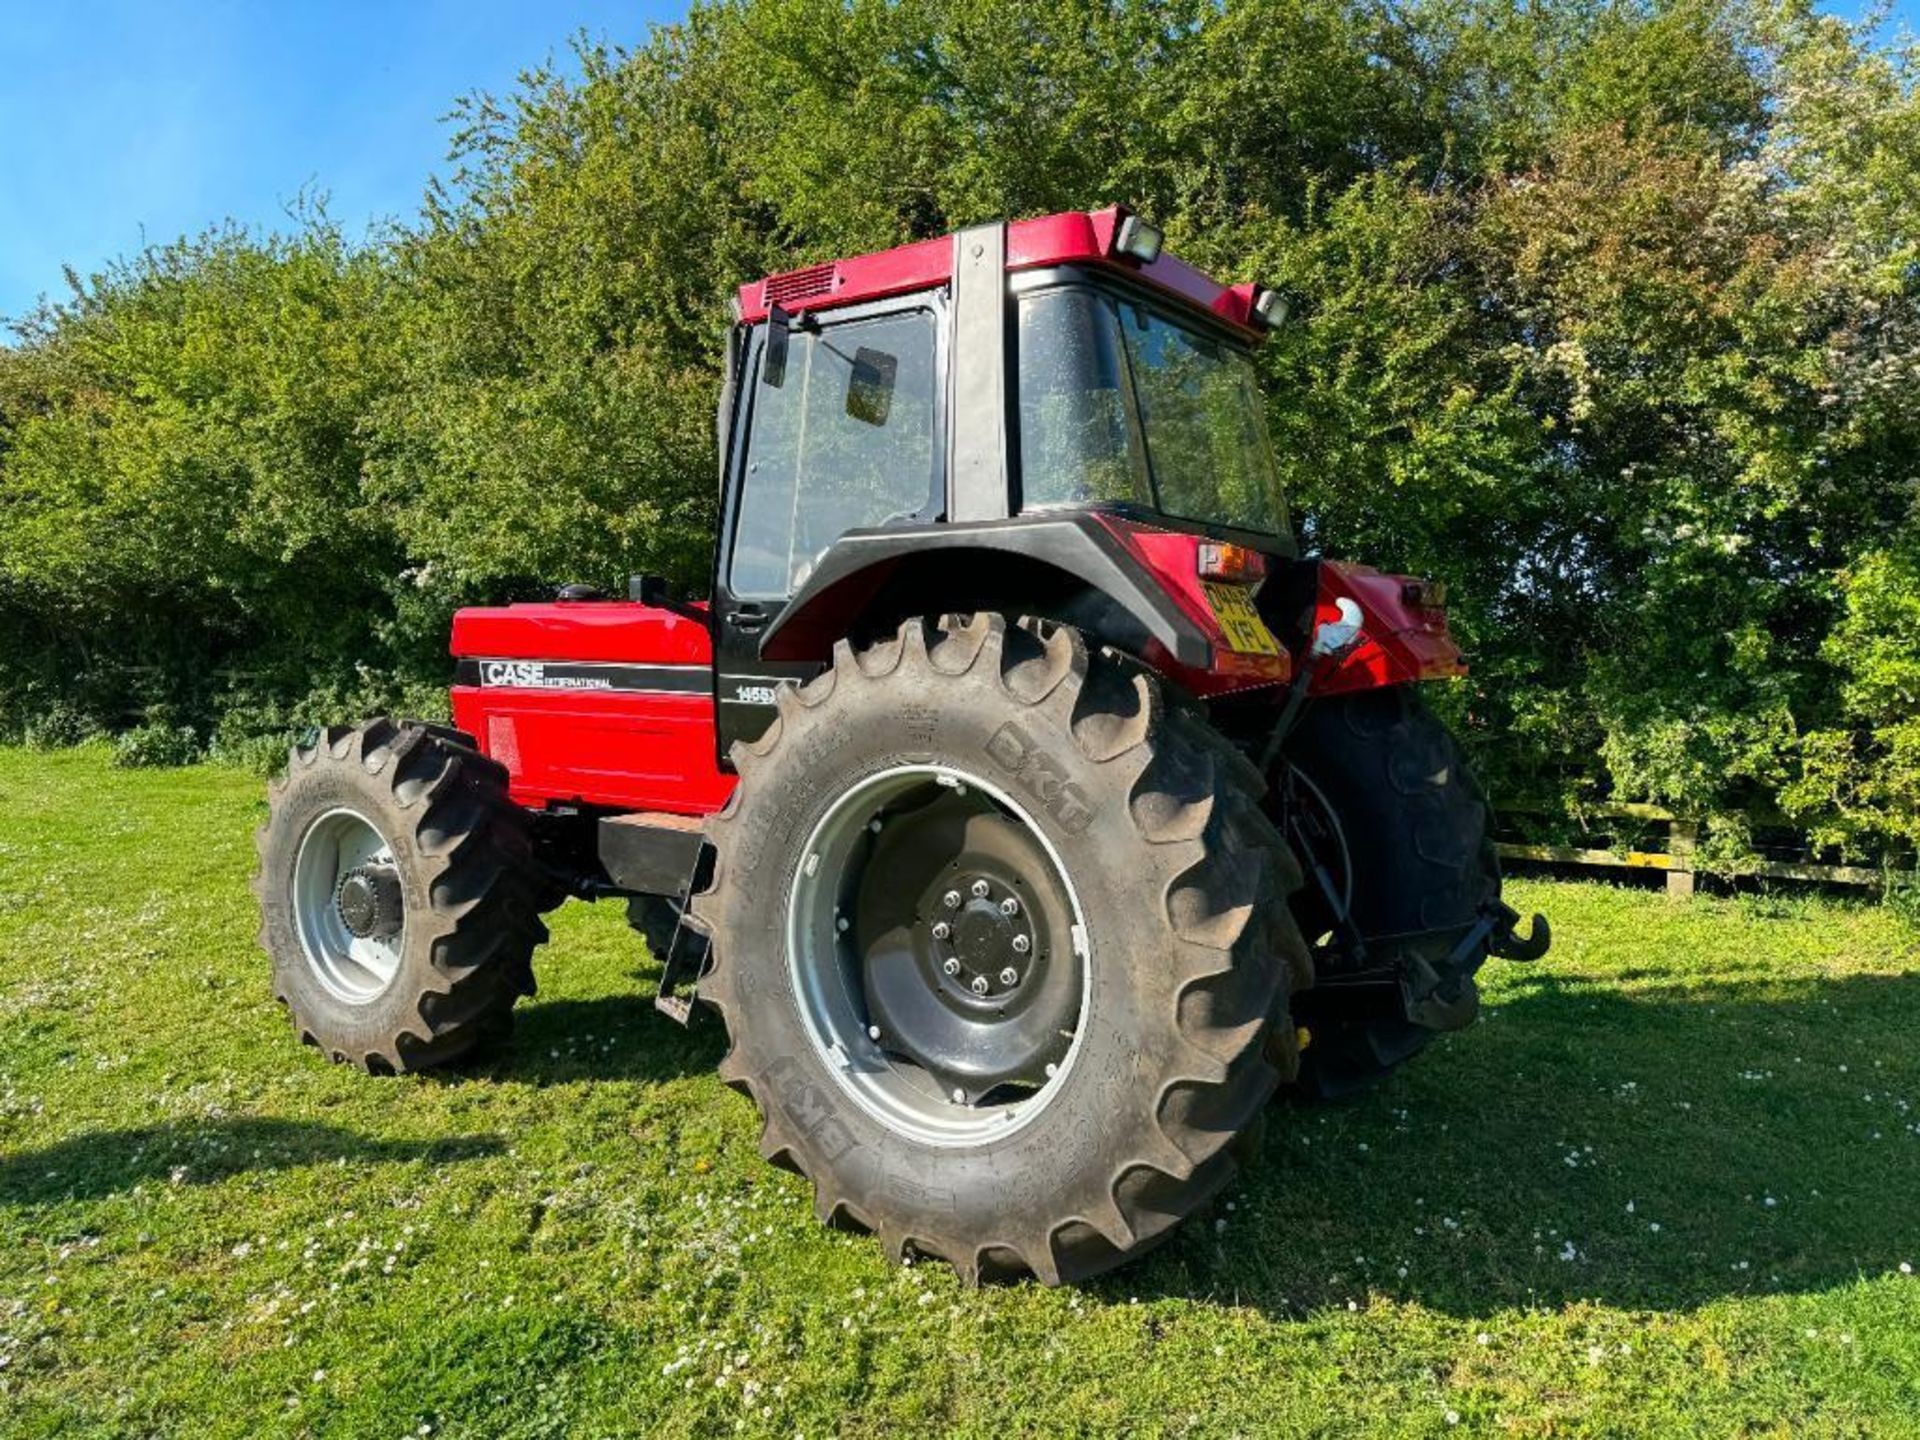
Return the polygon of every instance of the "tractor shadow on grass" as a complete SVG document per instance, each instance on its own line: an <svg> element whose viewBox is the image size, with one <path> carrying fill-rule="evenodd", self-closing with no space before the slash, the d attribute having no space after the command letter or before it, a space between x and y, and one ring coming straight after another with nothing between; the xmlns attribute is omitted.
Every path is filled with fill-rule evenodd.
<svg viewBox="0 0 1920 1440"><path fill-rule="evenodd" d="M246 1172L272 1171L344 1161L356 1166L389 1161L421 1161L438 1165L499 1153L504 1144L492 1137L422 1141L377 1139L326 1123L254 1117L238 1117L85 1133L45 1146L0 1156L0 1204L27 1205L98 1199L144 1184L177 1185L213 1184Z"/></svg>
<svg viewBox="0 0 1920 1440"><path fill-rule="evenodd" d="M683 1027L653 1009L654 984L650 976L631 992L589 999L535 1000L516 1009L513 1035L504 1045L491 1049L473 1062L425 1075L455 1084L481 1077L543 1086L591 1081L665 1082L687 1077L713 1076L726 1047L724 1028L715 1014L697 1006L691 1026Z"/></svg>
<svg viewBox="0 0 1920 1440"><path fill-rule="evenodd" d="M1920 1263L1920 1046L1920 975L1866 976L1827 982L1754 981L1689 989L1643 975L1633 993L1543 969L1507 978L1491 1014L1471 1030L1443 1039L1373 1094L1346 1106L1275 1105L1257 1166L1146 1263L1099 1285L1112 1298L1154 1293L1250 1304L1286 1317L1385 1298L1464 1316L1590 1300L1633 1309L1687 1309L1722 1298L1819 1291Z"/></svg>

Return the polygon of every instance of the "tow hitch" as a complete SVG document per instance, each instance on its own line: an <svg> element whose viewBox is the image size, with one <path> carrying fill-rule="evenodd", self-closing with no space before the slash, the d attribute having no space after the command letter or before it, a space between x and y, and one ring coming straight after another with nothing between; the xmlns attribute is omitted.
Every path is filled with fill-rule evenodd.
<svg viewBox="0 0 1920 1440"><path fill-rule="evenodd" d="M1543 958L1552 944L1551 928L1545 916L1537 912L1531 917L1530 932L1524 937L1518 933L1517 926L1522 916L1499 900L1482 907L1482 924L1488 927L1486 931L1489 954L1517 962L1531 962Z"/></svg>
<svg viewBox="0 0 1920 1440"><path fill-rule="evenodd" d="M1465 1028L1478 1014L1478 995L1472 977L1488 954L1523 963L1538 960L1551 945L1551 930L1544 916L1534 914L1529 934L1522 938L1515 929L1522 916L1496 899L1481 906L1478 917L1438 968L1413 951L1408 955L1410 973L1402 977L1401 985L1408 1018L1437 1031Z"/></svg>

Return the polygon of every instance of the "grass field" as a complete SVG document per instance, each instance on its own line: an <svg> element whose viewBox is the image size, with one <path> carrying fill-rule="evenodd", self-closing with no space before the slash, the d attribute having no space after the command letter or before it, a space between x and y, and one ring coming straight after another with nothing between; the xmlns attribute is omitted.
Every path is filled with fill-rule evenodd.
<svg viewBox="0 0 1920 1440"><path fill-rule="evenodd" d="M817 1229L801 1182L760 1162L749 1104L716 1081L717 1025L678 1031L644 1000L653 967L612 908L567 907L510 1050L444 1078L377 1080L334 1068L296 1045L268 992L247 885L260 786L223 769L117 773L98 752L0 752L0 1435L438 1436L1082 1434L1920 1434L1920 939L1876 909L1810 900L1692 901L1590 885L1514 883L1515 903L1551 913L1559 943L1544 963L1489 971L1490 1013L1366 1101L1335 1110L1276 1109L1257 1171L1146 1263L1080 1293L1023 1285L967 1291L937 1266L889 1267L867 1239Z"/></svg>

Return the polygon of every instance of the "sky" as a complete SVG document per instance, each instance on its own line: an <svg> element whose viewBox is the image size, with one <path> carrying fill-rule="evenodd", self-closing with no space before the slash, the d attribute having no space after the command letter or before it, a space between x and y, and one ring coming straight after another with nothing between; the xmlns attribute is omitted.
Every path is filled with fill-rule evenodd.
<svg viewBox="0 0 1920 1440"><path fill-rule="evenodd" d="M681 0L250 0L0 0L0 316L22 315L44 293L64 298L63 262L89 274L112 259L230 218L261 227L281 226L303 187L327 193L329 211L354 236L378 218L412 215L430 175L442 169L449 129L439 122L457 97L476 89L505 90L521 70L550 56L565 61L575 31L632 45L645 41L649 22L683 14Z"/></svg>
<svg viewBox="0 0 1920 1440"><path fill-rule="evenodd" d="M564 63L576 31L628 44L644 41L649 23L682 13L682 0L250 0L0 0L0 316L23 314L45 293L64 298L63 263L89 274L111 260L230 218L260 228L279 226L302 189L326 194L330 213L354 236L379 219L413 215L428 177L443 167L448 131L439 121L457 97L476 89L505 90L520 70L551 56ZM1890 25L1920 29L1920 0L1893 0ZM1858 16L1869 0L1838 0L1838 12Z"/></svg>

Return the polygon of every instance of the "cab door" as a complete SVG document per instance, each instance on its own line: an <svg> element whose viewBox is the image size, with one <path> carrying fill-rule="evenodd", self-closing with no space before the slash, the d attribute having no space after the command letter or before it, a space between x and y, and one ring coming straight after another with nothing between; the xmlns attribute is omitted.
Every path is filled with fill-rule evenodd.
<svg viewBox="0 0 1920 1440"><path fill-rule="evenodd" d="M936 520L944 509L944 297L930 293L832 313L789 328L783 359L767 341L767 324L755 326L735 418L734 466L715 569L715 695L720 756L736 741L758 739L775 714L775 692L782 683L801 683L823 668L818 662L770 662L760 659L760 640L833 542L850 529Z"/></svg>

